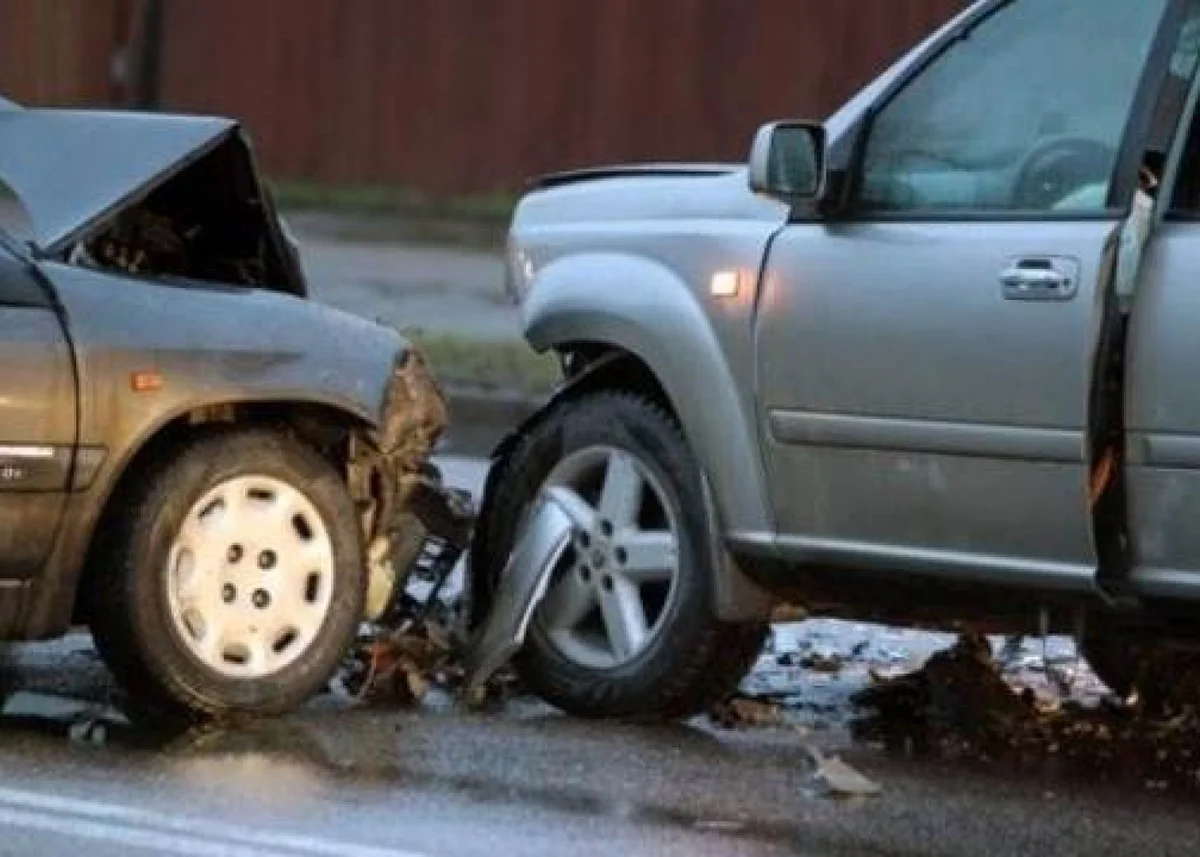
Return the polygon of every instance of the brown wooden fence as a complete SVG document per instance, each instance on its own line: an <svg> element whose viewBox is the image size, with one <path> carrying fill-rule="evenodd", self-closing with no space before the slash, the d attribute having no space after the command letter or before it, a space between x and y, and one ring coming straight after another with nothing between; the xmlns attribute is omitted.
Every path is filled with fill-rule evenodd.
<svg viewBox="0 0 1200 857"><path fill-rule="evenodd" d="M59 105L107 104L115 97L112 68L116 49L124 39L130 0L0 0L0 92L22 102Z"/></svg>
<svg viewBox="0 0 1200 857"><path fill-rule="evenodd" d="M512 188L532 173L589 163L662 158L740 159L758 122L775 117L821 117L907 46L962 7L962 0L202 0L165 0L160 92L166 108L236 115L249 125L270 171L281 177L344 184L396 184L438 193ZM4 36L0 80L40 101L102 101L112 90L106 53L125 38L131 0L0 0Z"/></svg>

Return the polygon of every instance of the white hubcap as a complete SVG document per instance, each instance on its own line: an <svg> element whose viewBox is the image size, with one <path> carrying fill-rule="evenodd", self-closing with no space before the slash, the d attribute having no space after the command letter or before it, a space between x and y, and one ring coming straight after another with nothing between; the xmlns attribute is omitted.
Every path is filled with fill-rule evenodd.
<svg viewBox="0 0 1200 857"><path fill-rule="evenodd" d="M307 650L324 625L332 602L334 570L333 546L326 525L309 499L291 486L274 478L249 476L232 479L213 488L190 509L168 556L167 591L171 618L178 633L194 656L210 669L230 678L257 678L273 674L293 663Z"/></svg>
<svg viewBox="0 0 1200 857"><path fill-rule="evenodd" d="M675 510L659 479L643 462L624 450L608 447L591 447L568 456L553 470L544 487L570 515L577 530L575 542L563 559L540 610L538 619L555 646L567 657L583 666L604 669L621 665L640 655L660 632L678 590L679 544Z"/></svg>

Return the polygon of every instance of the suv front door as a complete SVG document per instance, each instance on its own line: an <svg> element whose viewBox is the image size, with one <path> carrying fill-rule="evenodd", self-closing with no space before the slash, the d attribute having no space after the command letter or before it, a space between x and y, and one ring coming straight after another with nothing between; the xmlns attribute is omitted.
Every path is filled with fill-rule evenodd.
<svg viewBox="0 0 1200 857"><path fill-rule="evenodd" d="M834 222L794 222L779 235L768 259L758 327L758 387L766 451L782 548L794 560L827 565L898 567L938 574L1069 587L1090 585L1096 571L1088 497L1088 405L1099 311L1097 291L1137 176L1141 143L1161 77L1152 61L1175 44L1179 5L1169 0L1018 0L993 5L877 105L866 123L849 216Z"/></svg>

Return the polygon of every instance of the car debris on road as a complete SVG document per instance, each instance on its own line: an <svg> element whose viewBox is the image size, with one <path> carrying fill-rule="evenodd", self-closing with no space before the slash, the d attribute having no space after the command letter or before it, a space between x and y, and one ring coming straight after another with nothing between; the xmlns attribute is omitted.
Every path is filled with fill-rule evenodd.
<svg viewBox="0 0 1200 857"><path fill-rule="evenodd" d="M452 609L438 599L471 533L473 515L468 496L458 495L449 515L438 522L441 528L431 531L430 540L438 546L435 556L425 564L417 563L413 572L426 586L420 598L409 594L410 579L396 580L391 605L375 618L375 631L365 636L351 658L349 677L342 679L356 696L380 696L392 684L391 699L419 699L424 695L430 673L454 671L461 694L476 704L488 698L488 685L521 646L534 611L544 597L551 573L576 532L573 523L551 493L546 493L531 515L523 536L509 558L495 598L485 619L474 630L465 626L471 612L462 602ZM471 591L469 583L463 586L463 593Z"/></svg>

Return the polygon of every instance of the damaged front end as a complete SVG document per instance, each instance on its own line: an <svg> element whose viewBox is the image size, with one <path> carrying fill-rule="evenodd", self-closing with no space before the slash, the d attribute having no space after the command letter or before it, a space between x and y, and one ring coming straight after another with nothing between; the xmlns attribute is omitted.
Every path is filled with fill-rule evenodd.
<svg viewBox="0 0 1200 857"><path fill-rule="evenodd" d="M115 271L132 276L150 276L183 282L196 281L279 291L303 297L308 293L294 244L285 233L265 187L261 186L248 144L239 132L230 133L179 171L72 242L65 254L67 263Z"/></svg>
<svg viewBox="0 0 1200 857"><path fill-rule="evenodd" d="M447 423L446 401L422 354L411 346L397 362L385 400L382 420L377 431L356 433L351 442L349 474L352 494L358 499L369 566L369 583L366 620L396 630L419 620L434 602L470 541L475 513L468 493L443 486L440 472L430 459ZM406 595L414 576L428 585L429 591L419 604Z"/></svg>
<svg viewBox="0 0 1200 857"><path fill-rule="evenodd" d="M385 417L377 431L359 434L353 439L350 468L352 492L361 499L363 532L368 546L369 588L365 620L374 627L351 657L345 686L357 695L372 693L400 673L409 698L418 697L430 674L448 666L460 675L460 688L469 699L487 698L489 684L522 644L534 611L545 595L551 574L575 533L574 523L552 492L545 494L527 521L509 560L485 622L475 629L469 628L470 605L462 602L472 590L469 579L462 581L460 598L449 612L439 596L473 538L475 511L469 492L444 487L439 470L429 461L448 419L445 400L421 353L410 348L397 363L385 402Z"/></svg>
<svg viewBox="0 0 1200 857"><path fill-rule="evenodd" d="M305 298L308 291L296 247L276 211L247 138L235 121L211 117L116 112L22 109L0 111L0 219L11 234L23 240L39 258L175 285L269 290ZM376 430L353 432L348 453L348 478L360 512L369 565L368 620L396 623L408 578L416 572L442 584L470 538L472 512L468 496L444 488L430 457L447 421L446 404L420 353L408 346L396 362Z"/></svg>

